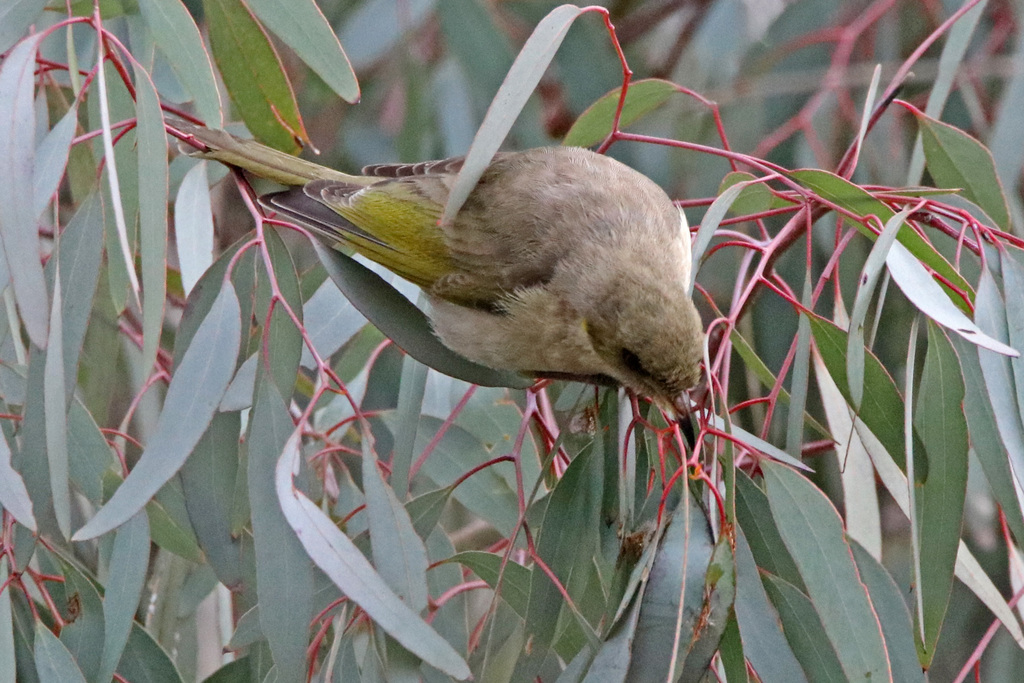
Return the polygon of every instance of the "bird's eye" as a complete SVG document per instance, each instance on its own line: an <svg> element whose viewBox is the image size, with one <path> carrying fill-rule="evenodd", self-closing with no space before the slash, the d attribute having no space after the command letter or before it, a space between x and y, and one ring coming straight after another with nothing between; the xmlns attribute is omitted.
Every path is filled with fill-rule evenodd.
<svg viewBox="0 0 1024 683"><path fill-rule="evenodd" d="M627 348L623 348L620 353L623 364L631 371L636 374L645 376L649 374L644 367L639 357L633 352Z"/></svg>

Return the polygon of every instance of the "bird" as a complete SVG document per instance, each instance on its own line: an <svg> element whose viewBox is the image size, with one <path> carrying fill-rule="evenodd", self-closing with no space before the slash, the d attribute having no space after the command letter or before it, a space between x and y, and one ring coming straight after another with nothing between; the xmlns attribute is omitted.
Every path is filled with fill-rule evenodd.
<svg viewBox="0 0 1024 683"><path fill-rule="evenodd" d="M215 160L287 187L260 197L262 205L303 226L333 248L348 247L419 286L427 296L431 326L442 343L463 357L494 369L515 371L529 377L565 379L624 386L678 415L689 410L688 391L699 384L704 335L701 317L688 293L691 245L684 215L658 184L625 164L582 147L555 146L497 153L452 221L440 221L447 199L463 162L462 157L409 164L381 164L364 167L360 175L347 174L224 132L179 119L171 122L191 155Z"/></svg>

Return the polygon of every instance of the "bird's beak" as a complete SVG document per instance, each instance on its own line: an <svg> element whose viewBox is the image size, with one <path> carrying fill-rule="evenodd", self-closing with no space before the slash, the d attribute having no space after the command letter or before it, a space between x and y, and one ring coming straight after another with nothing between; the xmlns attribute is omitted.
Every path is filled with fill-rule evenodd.
<svg viewBox="0 0 1024 683"><path fill-rule="evenodd" d="M672 399L670 413L679 426L682 433L685 438L690 449L695 448L696 442L696 436L691 418L692 412L692 403L689 391L684 391Z"/></svg>

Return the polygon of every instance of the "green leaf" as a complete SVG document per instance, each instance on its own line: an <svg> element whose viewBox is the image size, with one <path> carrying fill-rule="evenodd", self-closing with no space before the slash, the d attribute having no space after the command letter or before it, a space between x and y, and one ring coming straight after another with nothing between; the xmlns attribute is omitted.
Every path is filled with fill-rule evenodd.
<svg viewBox="0 0 1024 683"><path fill-rule="evenodd" d="M1007 202L997 173L992 155L986 147L960 129L932 118L918 111L913 111L918 121L928 171L938 187L962 188L964 196L982 208L995 222L997 226L1006 231L1010 231L1010 217Z"/></svg>
<svg viewBox="0 0 1024 683"><path fill-rule="evenodd" d="M576 120L561 143L567 146L587 147L600 143L611 133L615 114L620 99L621 87L604 95L583 112ZM626 127L660 107L674 95L680 92L680 87L671 82L659 79L651 78L630 83L620 118L620 127Z"/></svg>
<svg viewBox="0 0 1024 683"><path fill-rule="evenodd" d="M223 124L222 107L213 67L199 31L192 17L180 0L138 0L140 13L148 25L154 41L164 55L181 82L193 97L198 114L209 127L220 128Z"/></svg>
<svg viewBox="0 0 1024 683"><path fill-rule="evenodd" d="M911 254L900 245L894 244L886 256L886 263L893 280L916 307L934 321L954 331L973 343L1001 354L1014 357L1019 356L1019 352L986 334L957 307L945 293L942 288Z"/></svg>
<svg viewBox="0 0 1024 683"><path fill-rule="evenodd" d="M71 654L58 638L54 636L42 621L37 621L35 629L35 658L36 670L42 683L86 683L86 679Z"/></svg>
<svg viewBox="0 0 1024 683"><path fill-rule="evenodd" d="M522 109L543 75L572 24L583 12L579 7L566 4L553 9L537 25L523 46L492 102L474 138L458 176L450 191L441 221L446 224L452 221L498 150Z"/></svg>
<svg viewBox="0 0 1024 683"><path fill-rule="evenodd" d="M179 475L188 516L207 561L216 573L219 580L232 591L239 591L242 586L242 541L232 531L232 520L239 475L239 436L241 428L241 419L239 413L219 413L214 418L182 467Z"/></svg>
<svg viewBox="0 0 1024 683"><path fill-rule="evenodd" d="M767 461L761 463L772 513L784 542L796 563L815 609L822 616L822 627L836 651L848 680L887 680L891 675L879 623L852 559L843 531L841 518L821 491L805 478L785 467Z"/></svg>
<svg viewBox="0 0 1024 683"><path fill-rule="evenodd" d="M933 324L928 325L928 348L919 390L920 396L915 410L914 423L927 451L929 464L929 478L915 493L919 531L920 555L922 559L920 585L924 614L922 664L926 669L936 653L936 647L953 586L953 576L965 503L968 468L968 448L967 425L962 406L965 394L964 382L956 354L945 334Z"/></svg>
<svg viewBox="0 0 1024 683"><path fill-rule="evenodd" d="M428 600L426 576L428 565L426 549L422 540L417 534L406 510L381 475L375 452L368 444L363 451L363 480L374 565L394 592L415 612L422 612L427 606Z"/></svg>
<svg viewBox="0 0 1024 683"><path fill-rule="evenodd" d="M768 498L762 489L741 469L736 475L736 508L737 520L752 553L757 568L776 575L793 584L800 590L804 590L804 585L795 562L787 550L771 513Z"/></svg>
<svg viewBox="0 0 1024 683"><path fill-rule="evenodd" d="M114 542L109 564L110 570L103 599L104 637L100 670L95 680L109 680L115 671L129 637L146 578L149 561L150 545L149 525L146 515L138 513L115 533Z"/></svg>
<svg viewBox="0 0 1024 683"><path fill-rule="evenodd" d="M774 205L774 196L768 186L762 182L751 182L757 180L756 176L746 172L730 172L720 182L718 190L719 195L731 186L741 183L746 183L736 200L732 202L730 209L733 214L739 216L754 214L769 210Z"/></svg>
<svg viewBox="0 0 1024 683"><path fill-rule="evenodd" d="M864 398L858 416L883 445L901 469L905 467L905 446L903 420L904 410L903 401L893 380L874 354L868 352L865 356L864 379L865 385ZM848 347L847 333L830 322L816 316L810 316L812 330L817 348L833 380L846 400L852 403L846 372L845 352ZM926 481L928 472L928 464L924 448L915 434L914 463L915 479L919 482Z"/></svg>
<svg viewBox="0 0 1024 683"><path fill-rule="evenodd" d="M416 532L421 538L426 539L436 526L447 503L452 494L452 490L449 486L424 493L408 501L405 506L408 515Z"/></svg>
<svg viewBox="0 0 1024 683"><path fill-rule="evenodd" d="M809 598L796 587L780 578L772 575L765 575L764 588L778 612L789 645L806 673L807 680L818 682L834 681L840 683L850 680L844 673L835 649L829 640L823 627L822 618Z"/></svg>
<svg viewBox="0 0 1024 683"><path fill-rule="evenodd" d="M11 599L12 590L2 590L0 594L0 680L4 683L17 683L15 638ZM9 574L8 556L0 557L0 576L8 578Z"/></svg>
<svg viewBox="0 0 1024 683"><path fill-rule="evenodd" d="M239 302L229 281L224 286L173 375L167 391L163 409L148 446L127 478L108 503L74 535L75 540L94 538L122 524L138 511L180 468L207 428L226 389L233 373L240 342Z"/></svg>
<svg viewBox="0 0 1024 683"><path fill-rule="evenodd" d="M263 635L268 640L276 669L284 681L304 678L309 625L314 615L312 599L314 587L313 566L282 510L274 484L274 468L294 427L287 405L275 384L266 373L262 373L257 388L257 396L249 422L248 444L248 488L255 552L259 621Z"/></svg>
<svg viewBox="0 0 1024 683"><path fill-rule="evenodd" d="M127 681L159 681L163 683L181 683L182 679L168 655L154 639L138 623L134 623L123 655L119 664L117 673Z"/></svg>
<svg viewBox="0 0 1024 683"><path fill-rule="evenodd" d="M1009 462L1018 480L1024 470L1024 426L1016 393L1013 365L1020 362L984 349L978 349L979 362L1001 441L1009 456ZM1009 338L1007 318L1008 300L1000 292L991 273L987 269L983 269L980 276L976 304L976 320L987 332L996 338L1005 340Z"/></svg>
<svg viewBox="0 0 1024 683"><path fill-rule="evenodd" d="M102 262L103 244L103 207L101 198L98 193L91 193L82 203L61 234L57 259L49 259L47 269L59 267L61 275L60 280L61 319L63 346L64 376L72 381L65 381L65 399L69 406L74 395L80 357L93 305Z"/></svg>
<svg viewBox="0 0 1024 683"><path fill-rule="evenodd" d="M736 549L736 589L735 612L745 654L755 672L762 681L789 681L793 683L807 683L800 665L788 644L777 614L769 601L751 550L742 528L737 528Z"/></svg>
<svg viewBox="0 0 1024 683"><path fill-rule="evenodd" d="M531 577L534 570L526 567L512 560L506 562L503 571L501 566L503 557L499 554L481 551L464 551L447 558L444 562L456 562L470 569L493 589L500 590L500 595L520 617L526 617L530 591Z"/></svg>
<svg viewBox="0 0 1024 683"><path fill-rule="evenodd" d="M953 337L965 383L965 397L963 408L969 431L970 444L978 459L995 500L1003 509L1007 524L1018 544L1024 543L1024 519L1016 493L1007 447L1000 438L998 427L978 358L979 349L961 339ZM990 399L999 400L995 395Z"/></svg>
<svg viewBox="0 0 1024 683"><path fill-rule="evenodd" d="M276 468L275 479L277 495L288 523L295 531L309 556L331 579L350 600L361 607L371 619L398 642L432 666L457 679L464 680L470 677L470 669L460 655L435 631L395 595L358 549L317 506L294 486L292 475L300 457L297 440L294 433L286 445Z"/></svg>
<svg viewBox="0 0 1024 683"><path fill-rule="evenodd" d="M704 602L705 576L711 562L714 546L709 524L698 502L687 492L681 497L679 505L667 522L668 526L661 540L642 598L628 677L630 681L664 681L671 670L680 670L688 649L696 639Z"/></svg>
<svg viewBox="0 0 1024 683"><path fill-rule="evenodd" d="M44 211L58 189L67 165L71 144L78 121L77 99L61 119L49 132L37 148L35 161L33 183L33 212L38 217Z"/></svg>
<svg viewBox="0 0 1024 683"><path fill-rule="evenodd" d="M175 238L183 290L187 296L213 261L214 243L214 228L212 215L210 191L207 176L207 161L201 160L187 172L179 187L174 206L174 216Z"/></svg>
<svg viewBox="0 0 1024 683"><path fill-rule="evenodd" d="M36 53L42 34L37 34L17 44L7 55L0 66L0 177L6 178L4 191L0 193L0 234L14 288L19 314L33 343L40 348L46 348L48 323L47 316L50 309L41 261L38 231L32 202L35 148L34 73Z"/></svg>
<svg viewBox="0 0 1024 683"><path fill-rule="evenodd" d="M867 589L874 608L878 615L885 641L894 680L909 683L925 680L917 657L913 634L914 630L910 614L900 589L887 570L858 543L851 540L850 545L861 578Z"/></svg>
<svg viewBox="0 0 1024 683"><path fill-rule="evenodd" d="M735 184L722 191L705 213L692 245L690 276L688 286L688 294L692 294L694 283L703 257L721 222L744 189L743 184Z"/></svg>
<svg viewBox="0 0 1024 683"><path fill-rule="evenodd" d="M307 137L290 83L277 54L263 28L242 0L203 0L213 57L222 76L227 90L240 115L256 139L278 150L294 153L299 149L298 142Z"/></svg>
<svg viewBox="0 0 1024 683"><path fill-rule="evenodd" d="M55 274L54 293L50 318L48 349L46 356L44 374L44 402L46 446L54 511L62 536L66 539L70 536L71 516L71 506L69 482L69 454L67 446L67 412L63 352L63 343L60 288L60 271L58 267Z"/></svg>
<svg viewBox="0 0 1024 683"><path fill-rule="evenodd" d="M359 86L353 69L337 37L321 11L313 0L294 0L286 4L273 0L248 0L248 4L262 23L267 26L287 45L342 98L350 103L357 103L360 98Z"/></svg>
<svg viewBox="0 0 1024 683"><path fill-rule="evenodd" d="M530 386L533 382L515 373L495 370L472 362L446 347L435 335L425 314L378 275L351 257L314 241L314 247L330 277L356 309L403 350L418 361L443 373L481 386L505 386L523 388Z"/></svg>
<svg viewBox="0 0 1024 683"><path fill-rule="evenodd" d="M795 180L828 201L860 217L876 216L884 226L895 214L888 206L858 186L832 173L815 169L805 169L792 172L790 176ZM907 226L903 226L898 232L897 241L919 260L973 299L973 291L969 284L951 264L919 235ZM861 233L873 241L877 236L859 222L854 225ZM955 303L965 309L966 305L954 298Z"/></svg>
<svg viewBox="0 0 1024 683"><path fill-rule="evenodd" d="M585 588L589 572L593 571L593 557L600 555L598 531L603 489L603 462L593 446L576 455L550 495L536 543L536 552L548 566L574 601L579 599ZM558 616L565 602L560 592L546 573L535 568L532 573L525 625L525 639L532 644L531 652L520 659L516 667L515 680L532 680L538 673L555 639Z"/></svg>
<svg viewBox="0 0 1024 683"><path fill-rule="evenodd" d="M5 435L0 432L0 504L6 512L12 515L17 522L33 532L37 530L36 522L33 512L33 501L20 474L11 467L11 451Z"/></svg>
<svg viewBox="0 0 1024 683"><path fill-rule="evenodd" d="M166 294L168 175L167 140L158 96L149 75L140 67L135 68L139 196L139 227L143 298L143 345L141 367L148 373L155 364L163 326L164 305Z"/></svg>

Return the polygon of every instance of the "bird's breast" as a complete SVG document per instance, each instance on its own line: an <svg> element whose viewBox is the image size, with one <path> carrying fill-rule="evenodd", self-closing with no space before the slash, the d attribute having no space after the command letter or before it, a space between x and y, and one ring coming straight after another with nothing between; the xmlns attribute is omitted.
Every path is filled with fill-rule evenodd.
<svg viewBox="0 0 1024 683"><path fill-rule="evenodd" d="M562 299L543 286L520 291L505 303L504 312L498 313L465 307L431 296L431 319L435 332L448 347L473 361L495 368L525 372L546 372L576 375L607 375L608 369L594 351L579 315Z"/></svg>

